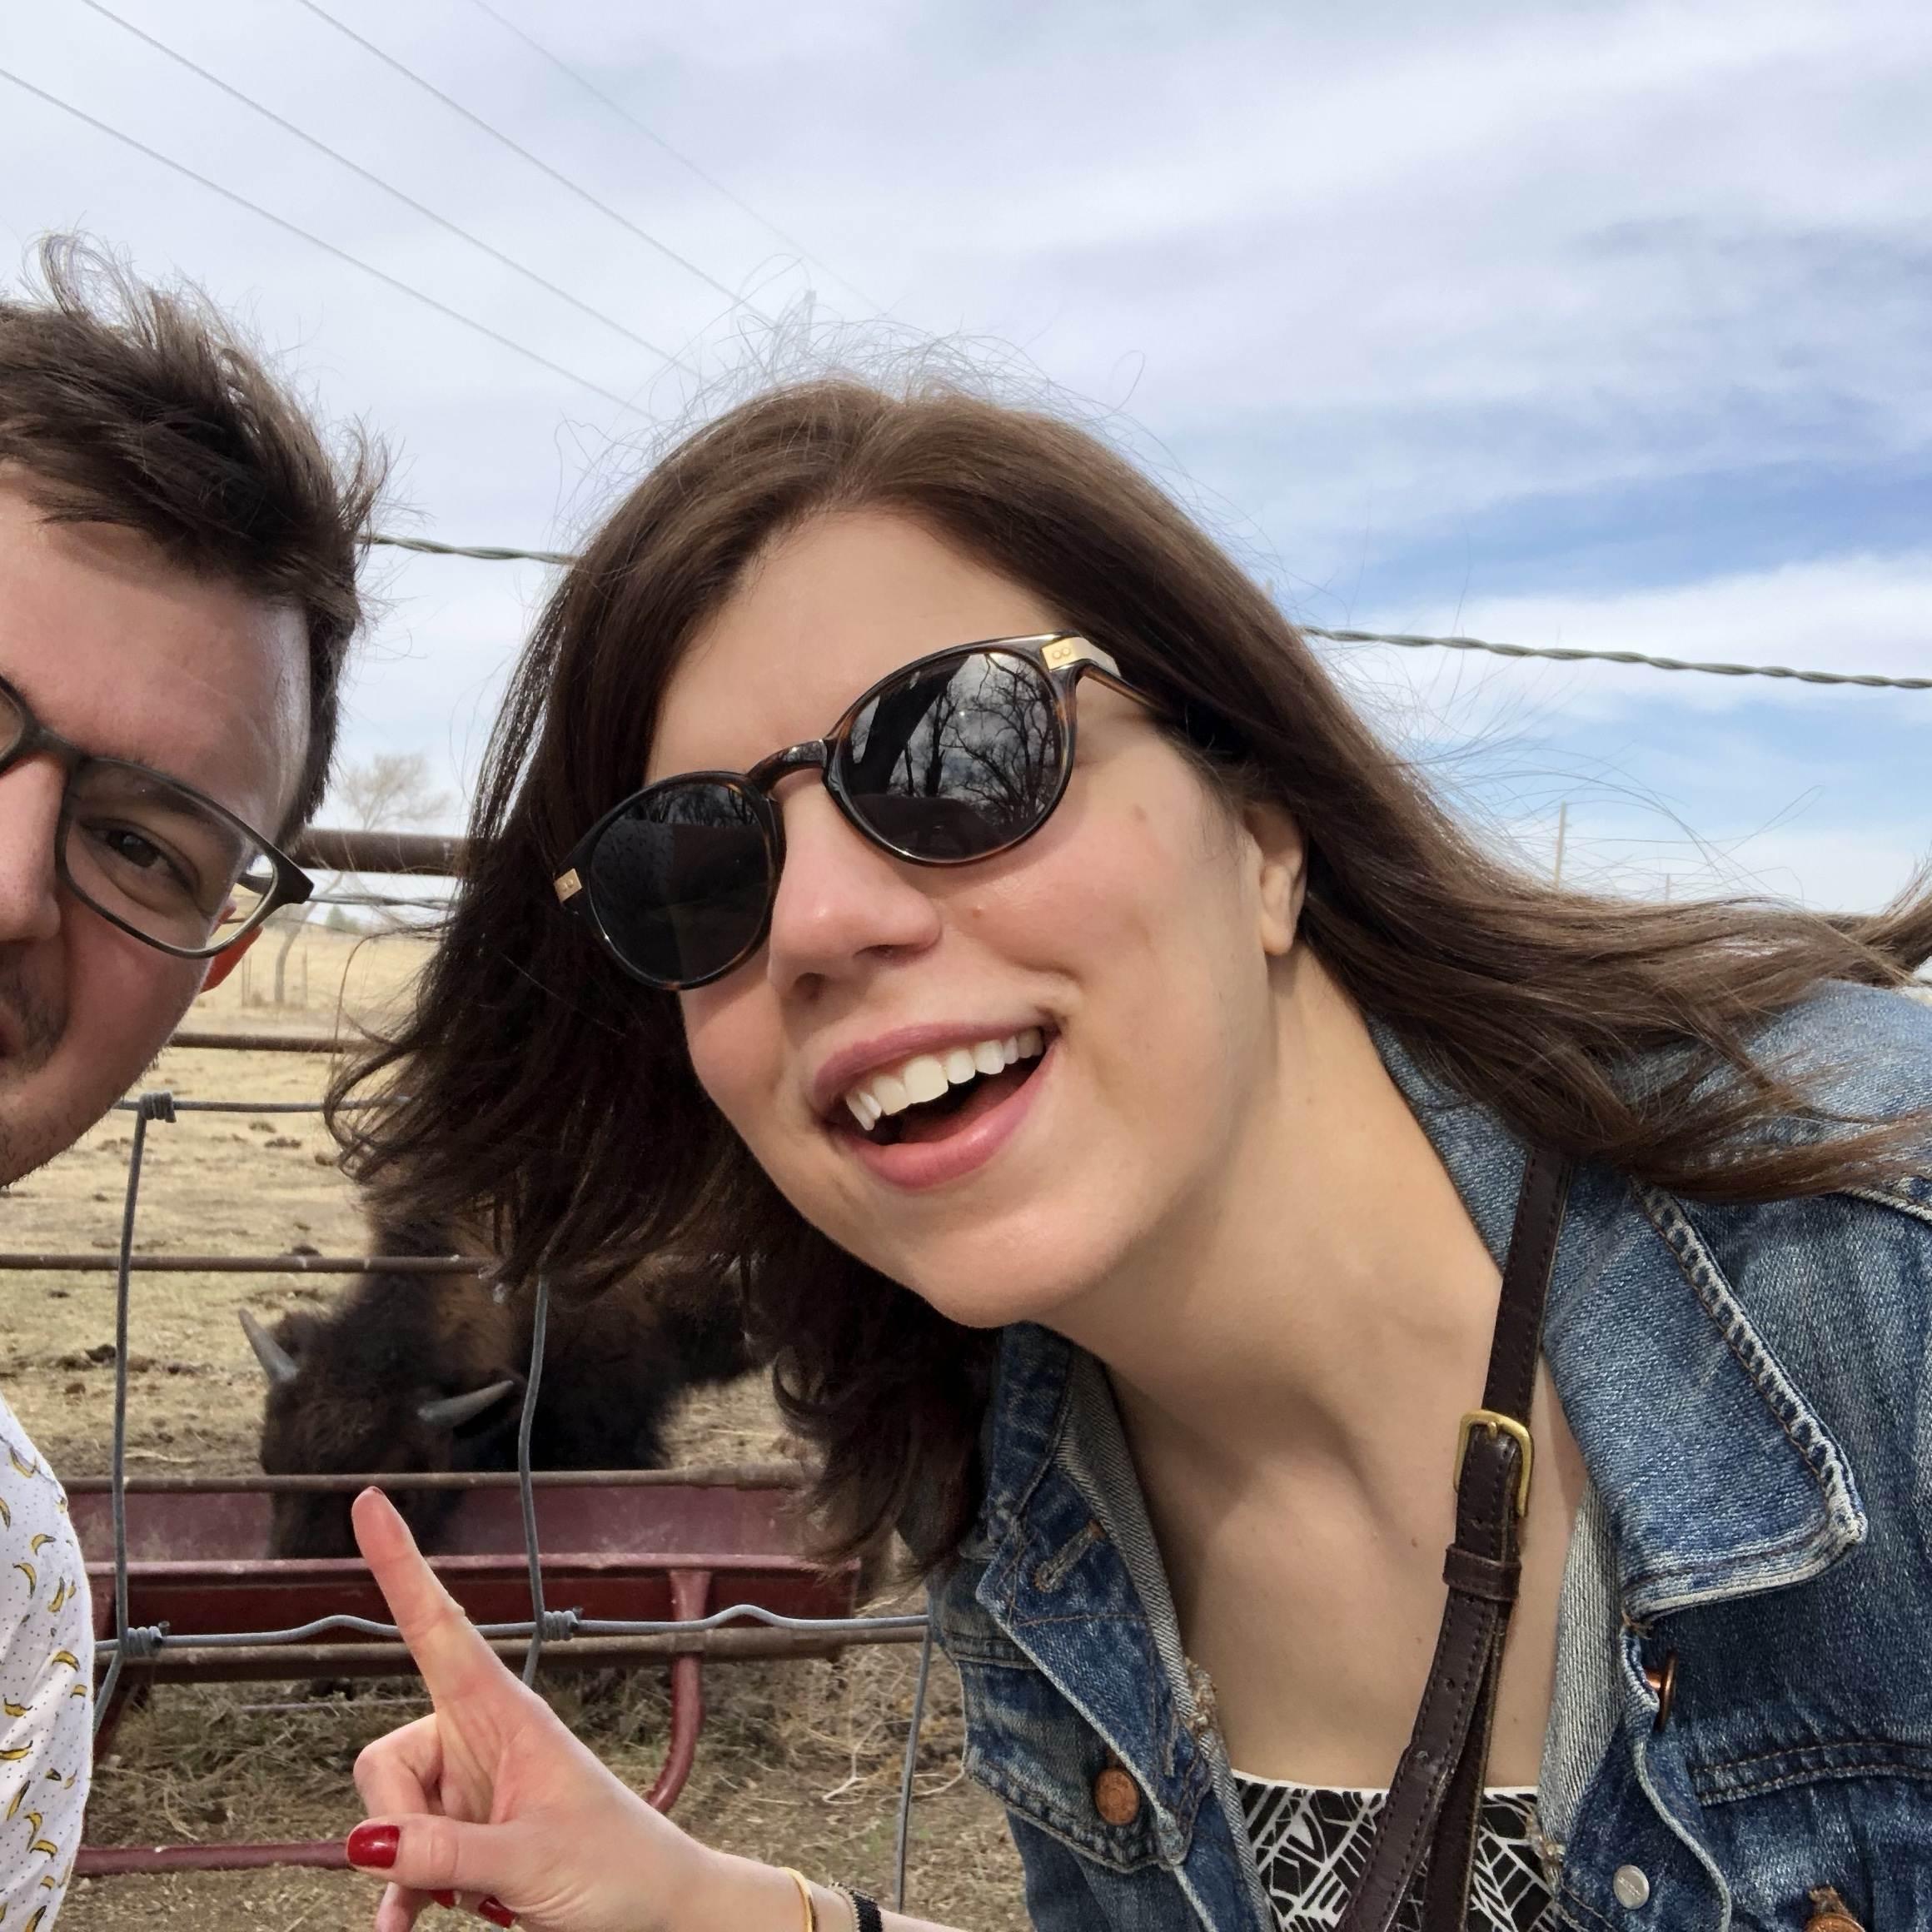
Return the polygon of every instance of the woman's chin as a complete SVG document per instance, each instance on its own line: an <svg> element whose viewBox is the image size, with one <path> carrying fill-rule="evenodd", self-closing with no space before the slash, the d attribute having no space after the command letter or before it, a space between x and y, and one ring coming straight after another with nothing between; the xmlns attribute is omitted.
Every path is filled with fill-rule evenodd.
<svg viewBox="0 0 1932 1932"><path fill-rule="evenodd" d="M946 1319L973 1329L992 1329L1018 1322L1033 1322L1053 1327L1087 1292L1100 1272L1098 1266L1080 1266L1068 1255L1057 1265L1043 1265L1046 1257L1030 1252L1023 1272L1011 1267L1012 1243L1002 1241L997 1252L971 1252L976 1243L956 1254L923 1257L913 1265L888 1269Z"/></svg>

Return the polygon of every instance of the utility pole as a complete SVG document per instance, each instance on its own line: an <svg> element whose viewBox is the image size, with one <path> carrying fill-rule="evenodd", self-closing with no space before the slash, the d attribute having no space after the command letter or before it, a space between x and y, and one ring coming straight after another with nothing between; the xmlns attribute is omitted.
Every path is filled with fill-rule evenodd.
<svg viewBox="0 0 1932 1932"><path fill-rule="evenodd" d="M1567 804L1566 800L1561 804L1556 833L1552 879L1552 884L1558 887L1561 886L1566 839Z"/></svg>

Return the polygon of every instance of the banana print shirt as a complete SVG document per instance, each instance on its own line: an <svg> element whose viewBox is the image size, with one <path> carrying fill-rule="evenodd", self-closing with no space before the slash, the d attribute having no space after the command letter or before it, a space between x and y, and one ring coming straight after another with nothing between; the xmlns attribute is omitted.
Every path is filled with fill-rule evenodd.
<svg viewBox="0 0 1932 1932"><path fill-rule="evenodd" d="M0 1932L51 1932L80 1845L89 1777L92 1708L92 1616L82 1556L68 1519L66 1495L41 1460L3 1397L0 1397Z"/></svg>

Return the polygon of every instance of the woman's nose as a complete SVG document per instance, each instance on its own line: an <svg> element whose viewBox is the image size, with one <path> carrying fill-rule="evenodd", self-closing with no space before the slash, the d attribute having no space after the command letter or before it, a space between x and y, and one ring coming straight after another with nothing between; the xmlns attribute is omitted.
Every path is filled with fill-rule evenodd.
<svg viewBox="0 0 1932 1932"><path fill-rule="evenodd" d="M48 938L58 930L61 917L55 863L55 845L67 774L50 757L27 758L0 775L0 944Z"/></svg>
<svg viewBox="0 0 1932 1932"><path fill-rule="evenodd" d="M805 981L842 978L892 955L915 953L934 944L941 931L941 914L910 868L864 839L844 818L822 785L809 781L792 786L783 804L787 853L772 914L767 947L767 975L781 991L789 991Z"/></svg>

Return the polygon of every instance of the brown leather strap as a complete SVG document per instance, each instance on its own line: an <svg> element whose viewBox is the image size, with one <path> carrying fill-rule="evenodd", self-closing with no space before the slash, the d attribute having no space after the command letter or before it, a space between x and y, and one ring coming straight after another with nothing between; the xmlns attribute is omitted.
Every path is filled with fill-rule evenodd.
<svg viewBox="0 0 1932 1932"><path fill-rule="evenodd" d="M1465 1430L1466 1446L1458 1479L1456 1538L1444 1557L1447 1599L1433 1661L1409 1744L1396 1768L1367 1862L1337 1932L1387 1932L1426 1856L1429 1868L1423 1917L1426 1932L1461 1932L1466 1908L1503 1645L1519 1574L1517 1500L1522 1470L1518 1441L1505 1429L1480 1424ZM1540 1352L1543 1312L1571 1174L1568 1160L1539 1149L1528 1157L1506 1264L1482 1408L1527 1427Z"/></svg>

